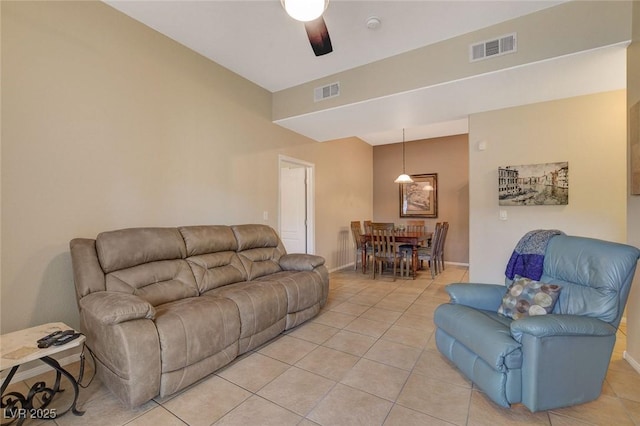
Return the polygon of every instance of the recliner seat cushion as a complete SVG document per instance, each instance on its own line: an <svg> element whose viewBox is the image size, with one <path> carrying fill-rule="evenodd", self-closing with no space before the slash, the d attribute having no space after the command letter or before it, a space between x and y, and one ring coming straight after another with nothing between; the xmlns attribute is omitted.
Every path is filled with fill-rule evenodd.
<svg viewBox="0 0 640 426"><path fill-rule="evenodd" d="M321 278L318 273L306 271L298 272L288 271L284 271L256 279L256 282L269 281L274 281L279 283L285 288L287 296L287 313L292 313L304 310L318 303L322 297L322 283Z"/></svg>
<svg viewBox="0 0 640 426"><path fill-rule="evenodd" d="M157 306L155 322L160 340L162 373L178 370L189 366L231 347L229 362L237 355L237 341L240 335L241 325L237 307L231 300L211 297L192 297Z"/></svg>
<svg viewBox="0 0 640 426"><path fill-rule="evenodd" d="M451 304L444 304L435 309L434 322L436 326L452 336L470 351L476 354L495 370L501 372L505 372L509 369L519 369L522 365L522 356L521 345L511 337L510 326L511 320L500 315L496 312L484 311L461 305Z"/></svg>
<svg viewBox="0 0 640 426"><path fill-rule="evenodd" d="M227 298L237 305L241 323L241 327L239 347L239 353L243 353L256 347L282 332L285 327L285 317L287 313L287 294L284 287L276 282L263 281L259 283L247 282L239 283L214 289L203 294L205 296L213 296L217 298Z"/></svg>

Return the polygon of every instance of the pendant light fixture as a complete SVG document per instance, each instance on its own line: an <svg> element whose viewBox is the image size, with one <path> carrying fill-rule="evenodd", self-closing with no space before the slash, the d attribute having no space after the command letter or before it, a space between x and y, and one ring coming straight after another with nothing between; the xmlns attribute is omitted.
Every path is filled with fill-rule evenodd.
<svg viewBox="0 0 640 426"><path fill-rule="evenodd" d="M289 16L296 20L304 22L312 21L320 17L327 8L329 0L281 0L281 3Z"/></svg>
<svg viewBox="0 0 640 426"><path fill-rule="evenodd" d="M414 181L413 180L410 176L406 174L405 169L405 129L403 128L402 144L403 154L402 152L403 160L403 169L402 174L401 174L396 178L394 182L397 183L411 183Z"/></svg>

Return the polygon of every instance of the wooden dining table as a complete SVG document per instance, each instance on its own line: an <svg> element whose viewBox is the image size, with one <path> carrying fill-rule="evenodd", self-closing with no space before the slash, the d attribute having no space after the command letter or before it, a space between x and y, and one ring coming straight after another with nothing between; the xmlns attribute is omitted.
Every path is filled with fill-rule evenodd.
<svg viewBox="0 0 640 426"><path fill-rule="evenodd" d="M418 264L418 255L417 250L420 246L422 242L426 244L432 237L432 232L395 231L395 239L396 243L406 244L412 246L412 278L415 279L417 274ZM366 233L361 235L362 248L364 248L368 245L371 245L372 238L372 234ZM367 249L362 249L362 270L363 274L366 274L367 266Z"/></svg>

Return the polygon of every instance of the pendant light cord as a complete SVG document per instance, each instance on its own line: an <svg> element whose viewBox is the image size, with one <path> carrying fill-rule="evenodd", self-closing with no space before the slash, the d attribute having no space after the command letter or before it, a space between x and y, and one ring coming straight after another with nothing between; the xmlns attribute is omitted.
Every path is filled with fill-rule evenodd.
<svg viewBox="0 0 640 426"><path fill-rule="evenodd" d="M403 164L403 174L406 174L405 161L405 129L403 128Z"/></svg>

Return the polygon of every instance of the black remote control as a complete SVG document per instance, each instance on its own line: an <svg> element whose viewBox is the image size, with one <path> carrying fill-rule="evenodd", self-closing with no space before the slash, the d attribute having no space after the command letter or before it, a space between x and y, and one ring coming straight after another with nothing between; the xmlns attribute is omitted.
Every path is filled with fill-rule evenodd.
<svg viewBox="0 0 640 426"><path fill-rule="evenodd" d="M38 345L39 344L56 336L62 333L62 330L57 330L37 340Z"/></svg>
<svg viewBox="0 0 640 426"><path fill-rule="evenodd" d="M72 334L68 334L61 336L60 336L51 344L54 346L60 346L65 344L77 338L81 335L81 333L73 332Z"/></svg>
<svg viewBox="0 0 640 426"><path fill-rule="evenodd" d="M57 331L37 341L39 348L47 348L54 344L60 339L70 335L74 335L75 331L71 329L69 330L61 331Z"/></svg>

